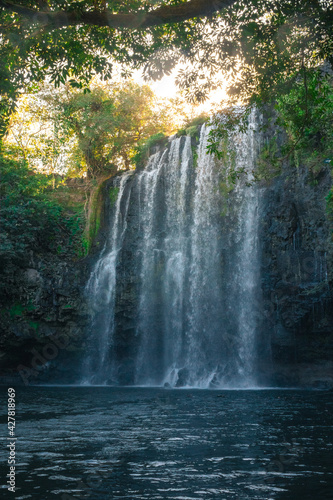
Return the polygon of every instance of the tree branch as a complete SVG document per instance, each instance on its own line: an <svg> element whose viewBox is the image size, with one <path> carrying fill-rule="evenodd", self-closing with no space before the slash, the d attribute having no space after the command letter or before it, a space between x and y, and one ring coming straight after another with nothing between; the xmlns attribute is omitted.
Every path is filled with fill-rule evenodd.
<svg viewBox="0 0 333 500"><path fill-rule="evenodd" d="M124 28L133 29L153 27L169 23L176 23L188 20L197 17L205 17L230 6L234 4L237 0L193 0L177 5L165 5L157 9L148 12L142 11L115 14L108 10L103 11L97 10L83 12L77 11L72 12L62 11L56 11L36 10L4 0L0 0L0 7L5 10L18 14L40 24L57 28L68 26L80 25L107 26L114 28Z"/></svg>

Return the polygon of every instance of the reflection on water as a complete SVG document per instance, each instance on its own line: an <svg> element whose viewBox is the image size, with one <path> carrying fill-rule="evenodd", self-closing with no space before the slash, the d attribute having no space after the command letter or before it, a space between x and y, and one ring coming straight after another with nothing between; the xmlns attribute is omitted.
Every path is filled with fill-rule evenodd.
<svg viewBox="0 0 333 500"><path fill-rule="evenodd" d="M37 387L17 389L17 487L15 500L26 499L46 500L56 498L60 500L89 499L112 499L242 500L317 500L333 498L332 445L332 393L299 391L216 391L91 387ZM5 486L8 471L6 447L2 445L1 458L1 483ZM6 422L6 408L2 404L1 421ZM7 433L1 435L3 445L7 444ZM2 401L6 401L6 388L2 388Z"/></svg>

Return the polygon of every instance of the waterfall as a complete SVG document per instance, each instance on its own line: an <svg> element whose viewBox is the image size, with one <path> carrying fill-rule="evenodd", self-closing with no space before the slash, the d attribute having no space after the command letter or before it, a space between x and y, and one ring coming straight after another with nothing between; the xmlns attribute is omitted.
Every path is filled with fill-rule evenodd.
<svg viewBox="0 0 333 500"><path fill-rule="evenodd" d="M116 178L120 185L115 187L119 189L111 220L110 237L104 246L100 256L92 271L91 275L86 287L86 293L89 298L92 311L91 331L99 333L93 336L93 341L92 352L89 352L85 365L84 370L87 379L99 383L104 383L112 377L114 368L110 360L110 352L114 347L113 339L114 333L115 293L116 295L117 274L116 272L119 252L122 248L122 244L127 225L127 212L130 198L129 191L124 199L125 188L128 179L132 172L127 172L120 178ZM121 209L124 204L125 209L123 214Z"/></svg>
<svg viewBox="0 0 333 500"><path fill-rule="evenodd" d="M92 272L87 288L93 307L92 329L91 337L96 347L90 356L89 380L94 383L129 383L135 385L156 385L204 387L250 387L256 385L257 366L256 339L260 309L260 290L258 228L259 188L240 179L232 189L225 190L229 165L206 153L209 127L202 126L198 145L194 145L190 137L173 138L166 149L151 156L145 169L139 172L124 174L117 178L119 189L117 201L111 210L110 239L105 246ZM257 120L254 111L250 117L248 132L234 132L229 139L234 147L236 170L248 172L247 181L254 167L258 146Z"/></svg>

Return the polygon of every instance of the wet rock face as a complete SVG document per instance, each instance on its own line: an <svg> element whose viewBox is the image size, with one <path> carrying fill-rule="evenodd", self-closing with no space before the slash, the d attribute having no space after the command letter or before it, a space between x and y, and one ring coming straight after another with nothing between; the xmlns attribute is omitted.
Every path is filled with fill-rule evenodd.
<svg viewBox="0 0 333 500"><path fill-rule="evenodd" d="M260 382L265 385L296 386L327 388L333 385L332 355L333 351L333 300L332 295L333 271L332 223L326 215L326 197L332 182L329 169L323 165L322 171L318 173L316 178L304 167L293 171L289 168L262 190L262 196L259 239L261 243L261 270L263 301L262 311L258 321L260 330L258 345ZM116 329L115 334L114 355L119 362L118 382L125 385L134 383L135 365L139 342L137 327L138 322L139 276L138 256L140 233L139 229L138 201L133 194L128 210L128 224L121 254L117 268L118 282L116 296L115 317ZM186 373L181 372L179 385L186 385ZM162 195L157 209L162 212L165 208ZM106 195L106 217L110 209ZM158 297L155 297L157 311L159 306Z"/></svg>
<svg viewBox="0 0 333 500"><path fill-rule="evenodd" d="M261 333L258 337L259 369L261 382L268 385L313 387L323 389L333 386L333 261L332 222L327 218L325 200L332 182L329 169L325 165L315 178L304 166L292 172L289 167L263 190L260 221L261 267L263 306L261 316L257 318ZM94 263L99 256L100 248L108 241L111 209L109 192L116 180L112 179L105 184L103 222L90 259L78 262L49 253L28 254L25 259L3 266L0 278L1 319L0 328L0 377L4 383L12 376L23 383L50 382L69 383L80 379L82 362L89 347L89 312L84 290ZM114 355L119 361L118 382L125 385L134 383L136 358L138 353L139 339L137 330L138 320L140 253L139 203L134 193L128 208L128 225L117 269L118 282L115 309L115 334ZM178 385L186 385L188 373L180 371ZM157 208L159 215L165 210L165 200L161 195ZM156 312L160 306L160 296L155 296ZM129 188L134 179L128 181Z"/></svg>
<svg viewBox="0 0 333 500"><path fill-rule="evenodd" d="M83 262L74 262L49 253L36 255L32 253L25 258L11 264L2 270L1 277L3 285L1 289L1 322L0 351L1 355L0 376L4 382L9 377L14 377L15 381L27 384L49 381L70 382L79 366L84 344L88 314L83 292L88 273L87 265Z"/></svg>
<svg viewBox="0 0 333 500"><path fill-rule="evenodd" d="M262 252L262 282L264 297L264 334L269 335L272 360L272 382L281 385L296 385L323 386L332 384L333 378L333 299L332 295L333 271L332 223L328 218L326 211L326 200L332 181L329 169L325 165L315 178L304 166L294 171L287 170L278 178L273 181L266 191L261 230Z"/></svg>

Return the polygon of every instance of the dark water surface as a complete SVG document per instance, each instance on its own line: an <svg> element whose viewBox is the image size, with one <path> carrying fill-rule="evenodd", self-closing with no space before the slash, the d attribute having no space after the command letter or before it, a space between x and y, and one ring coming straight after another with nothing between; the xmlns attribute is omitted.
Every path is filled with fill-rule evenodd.
<svg viewBox="0 0 333 500"><path fill-rule="evenodd" d="M333 437L332 432L333 394L326 392L268 390L250 391L171 390L148 388L71 387L31 387L17 389L16 450L18 463L16 480L17 491L14 495L5 489L7 472L6 388L1 388L1 418L2 426L1 473L3 498L28 499L114 499L241 500L253 499L304 500L333 499Z"/></svg>

